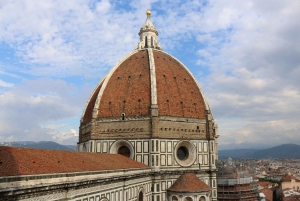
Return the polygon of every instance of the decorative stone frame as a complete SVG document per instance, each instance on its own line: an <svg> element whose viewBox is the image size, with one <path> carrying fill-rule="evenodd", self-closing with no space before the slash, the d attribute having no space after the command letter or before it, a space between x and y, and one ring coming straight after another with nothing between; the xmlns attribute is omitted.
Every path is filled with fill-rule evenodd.
<svg viewBox="0 0 300 201"><path fill-rule="evenodd" d="M191 196L187 196L183 198L183 201L194 201L194 200Z"/></svg>
<svg viewBox="0 0 300 201"><path fill-rule="evenodd" d="M174 201L173 197L174 199L174 197L178 200L176 201L180 201L179 200L178 196L173 195L172 197L171 195L171 200L169 201Z"/></svg>
<svg viewBox="0 0 300 201"><path fill-rule="evenodd" d="M145 195L145 189L142 187L138 190L137 199L135 200L139 201L139 195L142 191L143 195L143 201L146 200Z"/></svg>
<svg viewBox="0 0 300 201"><path fill-rule="evenodd" d="M109 153L114 154L118 154L118 149L123 146L125 146L129 148L130 152L130 158L133 159L134 159L134 148L130 142L126 140L118 140L116 141L111 145Z"/></svg>
<svg viewBox="0 0 300 201"><path fill-rule="evenodd" d="M204 201L206 201L207 198L204 196L200 196L199 199L199 201L203 201L204 198Z"/></svg>
<svg viewBox="0 0 300 201"><path fill-rule="evenodd" d="M196 159L196 149L194 145L189 141L181 141L175 146L174 151L174 157L177 163L181 166L187 167L192 165L195 161ZM180 160L177 156L177 152L180 147L185 147L187 149L188 153L188 157L184 160Z"/></svg>

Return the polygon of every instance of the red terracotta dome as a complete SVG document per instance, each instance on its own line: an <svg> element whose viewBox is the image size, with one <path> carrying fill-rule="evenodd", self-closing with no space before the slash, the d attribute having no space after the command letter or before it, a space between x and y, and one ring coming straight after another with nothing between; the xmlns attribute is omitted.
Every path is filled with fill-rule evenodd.
<svg viewBox="0 0 300 201"><path fill-rule="evenodd" d="M191 118L201 119L206 118L207 112L210 113L209 108L199 84L187 68L177 59L163 51L157 40L158 33L150 18L149 12L145 23L142 27L139 33L140 39L135 51L128 55L115 66L103 79L96 88L88 101L81 120L81 125L84 125L93 119L106 118L114 118L124 116L128 117L149 116L165 116ZM152 109L156 110L153 113Z"/></svg>
<svg viewBox="0 0 300 201"><path fill-rule="evenodd" d="M163 116L168 116L194 118L205 118L207 106L202 92L196 80L185 66L172 56L160 50L151 49L151 53L145 49L135 51L126 57L109 72L98 85L92 94L88 102L82 118L82 124L88 123L93 117L94 111L94 118L116 117L120 117L122 113L128 116L149 116L151 113L151 104L158 105L158 115ZM150 75L154 68L154 74ZM153 59L153 64L150 63Z"/></svg>

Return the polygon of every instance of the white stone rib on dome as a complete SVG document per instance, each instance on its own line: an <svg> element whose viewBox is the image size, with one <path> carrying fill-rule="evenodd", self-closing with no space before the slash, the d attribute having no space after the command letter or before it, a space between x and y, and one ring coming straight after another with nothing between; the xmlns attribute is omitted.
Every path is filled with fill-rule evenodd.
<svg viewBox="0 0 300 201"><path fill-rule="evenodd" d="M134 54L138 52L137 50L136 50L132 52L119 61L109 72L106 77L102 86L98 94L95 104L93 112L92 118L97 118L98 114L98 111L101 99L104 91L106 87L108 82L113 74L120 65L127 59Z"/></svg>
<svg viewBox="0 0 300 201"><path fill-rule="evenodd" d="M105 79L107 75L108 74L106 74L97 85L94 89L87 102L83 111L81 118L81 123L82 121L84 116L87 108L91 99L97 90L100 85L102 84Z"/></svg>
<svg viewBox="0 0 300 201"><path fill-rule="evenodd" d="M156 105L157 103L157 92L156 79L155 64L154 59L153 52L152 48L148 48L147 51L148 51L149 65L150 74L151 90L151 103L152 105Z"/></svg>

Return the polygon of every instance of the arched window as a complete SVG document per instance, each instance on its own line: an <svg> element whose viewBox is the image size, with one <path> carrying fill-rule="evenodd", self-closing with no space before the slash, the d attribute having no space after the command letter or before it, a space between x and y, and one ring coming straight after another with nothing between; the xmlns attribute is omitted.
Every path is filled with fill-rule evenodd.
<svg viewBox="0 0 300 201"><path fill-rule="evenodd" d="M178 198L175 196L173 196L172 199L172 201L178 201Z"/></svg>
<svg viewBox="0 0 300 201"><path fill-rule="evenodd" d="M194 200L190 197L187 197L183 200L186 201L192 201Z"/></svg>
<svg viewBox="0 0 300 201"><path fill-rule="evenodd" d="M118 154L120 154L127 157L130 157L131 151L130 153L130 149L126 146L122 145L124 146L121 146L118 150Z"/></svg>
<svg viewBox="0 0 300 201"><path fill-rule="evenodd" d="M86 152L86 144L83 144L83 146L82 151L85 152Z"/></svg>
<svg viewBox="0 0 300 201"><path fill-rule="evenodd" d="M146 35L145 40L145 48L148 48L148 40Z"/></svg>
<svg viewBox="0 0 300 201"><path fill-rule="evenodd" d="M153 37L151 37L151 47L153 48L154 47L153 42Z"/></svg>
<svg viewBox="0 0 300 201"><path fill-rule="evenodd" d="M143 201L143 194L142 190L139 194L139 196L138 201Z"/></svg>
<svg viewBox="0 0 300 201"><path fill-rule="evenodd" d="M201 196L199 200L200 201L205 201L205 197L203 196Z"/></svg>

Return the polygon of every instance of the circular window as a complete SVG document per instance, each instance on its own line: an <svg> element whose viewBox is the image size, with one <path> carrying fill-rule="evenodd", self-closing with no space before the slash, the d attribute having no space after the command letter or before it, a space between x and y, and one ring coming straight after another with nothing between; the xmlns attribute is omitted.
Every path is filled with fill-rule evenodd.
<svg viewBox="0 0 300 201"><path fill-rule="evenodd" d="M126 146L121 146L118 150L118 154L120 154L127 157L130 157L130 149Z"/></svg>
<svg viewBox="0 0 300 201"><path fill-rule="evenodd" d="M124 156L128 157L132 159L134 158L134 149L132 145L129 141L123 140L120 140L116 141L111 145L109 153L116 154L120 154Z"/></svg>
<svg viewBox="0 0 300 201"><path fill-rule="evenodd" d="M196 151L195 147L191 142L187 141L180 141L175 147L174 154L176 162L180 165L183 166L187 167L192 165L195 162L196 158Z"/></svg>
<svg viewBox="0 0 300 201"><path fill-rule="evenodd" d="M177 151L177 156L179 160L183 161L187 159L189 155L188 149L186 147L182 146L178 148Z"/></svg>

